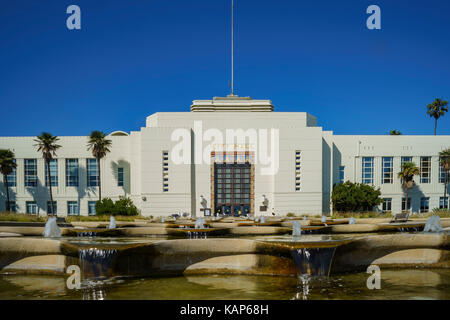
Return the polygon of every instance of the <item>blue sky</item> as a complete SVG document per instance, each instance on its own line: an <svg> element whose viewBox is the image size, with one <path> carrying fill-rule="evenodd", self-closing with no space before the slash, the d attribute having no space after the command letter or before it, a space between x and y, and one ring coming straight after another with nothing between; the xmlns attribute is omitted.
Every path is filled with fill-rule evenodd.
<svg viewBox="0 0 450 320"><path fill-rule="evenodd" d="M145 125L145 117L157 111L188 111L192 100L228 95L230 75L230 0L112 0L106 1L66 0L2 0L0 6L0 136L31 136L47 130L55 135L87 135L92 131L136 130ZM272 99L276 111L306 111L316 116L319 125L338 134L386 134L392 128L407 134L432 134L434 121L426 115L426 105L436 98L450 99L450 1L372 0L294 0L236 0L236 94L257 99ZM73 3L81 7L83 29L72 32L66 28L66 8ZM381 7L382 30L366 29L366 7L374 3ZM438 134L450 134L450 113L438 122Z"/></svg>

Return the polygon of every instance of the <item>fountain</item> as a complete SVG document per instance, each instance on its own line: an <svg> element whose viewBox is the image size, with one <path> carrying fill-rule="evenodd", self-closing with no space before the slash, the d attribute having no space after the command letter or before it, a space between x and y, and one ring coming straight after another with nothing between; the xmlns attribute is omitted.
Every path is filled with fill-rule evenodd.
<svg viewBox="0 0 450 320"><path fill-rule="evenodd" d="M295 237L300 237L301 235L301 226L299 222L297 221L293 221L293 229L292 236Z"/></svg>
<svg viewBox="0 0 450 320"><path fill-rule="evenodd" d="M108 228L109 229L115 229L116 227L116 222L114 217L112 215L110 218L110 222Z"/></svg>
<svg viewBox="0 0 450 320"><path fill-rule="evenodd" d="M291 251L293 258L297 266L299 274L302 275L329 276L330 269L332 260L336 247L319 247L315 248L301 248L295 249Z"/></svg>
<svg viewBox="0 0 450 320"><path fill-rule="evenodd" d="M443 230L442 223L441 225L440 217L436 215L431 215L433 216L429 217L427 221L423 231L426 232L442 232Z"/></svg>
<svg viewBox="0 0 450 320"><path fill-rule="evenodd" d="M354 217L351 217L349 220L349 224L356 224L356 221Z"/></svg>
<svg viewBox="0 0 450 320"><path fill-rule="evenodd" d="M195 222L195 229L204 229L205 227L204 228L205 221L203 217L199 217Z"/></svg>
<svg viewBox="0 0 450 320"><path fill-rule="evenodd" d="M161 223L165 223L165 221L164 217L161 217Z"/></svg>
<svg viewBox="0 0 450 320"><path fill-rule="evenodd" d="M56 217L50 217L47 221L45 225L45 227L43 235L45 237L61 237L62 233L60 228L58 226L56 221Z"/></svg>
<svg viewBox="0 0 450 320"><path fill-rule="evenodd" d="M324 223L326 223L326 216L322 216L321 218L321 222Z"/></svg>
<svg viewBox="0 0 450 320"><path fill-rule="evenodd" d="M265 219L264 216L261 216L260 218L260 222L261 224L265 223Z"/></svg>
<svg viewBox="0 0 450 320"><path fill-rule="evenodd" d="M79 249L79 258L82 274L85 279L92 277L96 278L108 276L111 272L111 267L117 255L118 251L117 249L106 249L91 247L92 248Z"/></svg>

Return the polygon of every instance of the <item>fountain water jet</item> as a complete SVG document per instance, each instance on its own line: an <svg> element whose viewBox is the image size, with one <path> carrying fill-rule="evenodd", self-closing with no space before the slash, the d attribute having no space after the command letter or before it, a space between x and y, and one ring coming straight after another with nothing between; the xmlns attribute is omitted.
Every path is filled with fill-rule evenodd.
<svg viewBox="0 0 450 320"><path fill-rule="evenodd" d="M115 229L116 227L116 222L114 217L112 215L110 218L110 222L108 228L111 229Z"/></svg>
<svg viewBox="0 0 450 320"><path fill-rule="evenodd" d="M295 237L300 237L301 235L301 226L299 222L297 221L293 221L293 229L292 236Z"/></svg>
<svg viewBox="0 0 450 320"><path fill-rule="evenodd" d="M106 276L110 273L112 264L113 263L118 251L117 249L86 248L88 249L79 249L79 258L81 270L84 278L92 277L97 278Z"/></svg>
<svg viewBox="0 0 450 320"><path fill-rule="evenodd" d="M45 227L43 235L45 237L61 237L62 233L60 228L58 226L56 221L56 217L50 217L47 221L45 225Z"/></svg>
<svg viewBox="0 0 450 320"><path fill-rule="evenodd" d="M349 220L349 224L356 224L356 221L354 217L351 217Z"/></svg>
<svg viewBox="0 0 450 320"><path fill-rule="evenodd" d="M431 215L433 216L429 217L427 221L423 231L426 232L442 232L443 230L442 223L441 225L440 217L436 215Z"/></svg>

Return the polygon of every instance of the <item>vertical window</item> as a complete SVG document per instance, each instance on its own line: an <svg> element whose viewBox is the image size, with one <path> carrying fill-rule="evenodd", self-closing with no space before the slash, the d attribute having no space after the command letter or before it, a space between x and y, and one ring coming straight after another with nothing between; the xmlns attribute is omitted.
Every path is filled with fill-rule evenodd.
<svg viewBox="0 0 450 320"><path fill-rule="evenodd" d="M362 183L365 184L373 184L374 161L374 157L363 157L362 160Z"/></svg>
<svg viewBox="0 0 450 320"><path fill-rule="evenodd" d="M51 203L50 201L47 201L47 214L50 215L57 214L57 202L55 201L53 201L53 204L54 212L52 212L52 208Z"/></svg>
<svg viewBox="0 0 450 320"><path fill-rule="evenodd" d="M393 157L383 157L382 160L382 183L385 184L392 184L393 182Z"/></svg>
<svg viewBox="0 0 450 320"><path fill-rule="evenodd" d="M420 211L421 213L425 213L429 211L429 199L431 198L427 197L423 197L421 198Z"/></svg>
<svg viewBox="0 0 450 320"><path fill-rule="evenodd" d="M26 213L29 214L38 214L38 207L36 202L34 201L27 201L26 204Z"/></svg>
<svg viewBox="0 0 450 320"><path fill-rule="evenodd" d="M340 184L344 183L345 175L345 166L340 166L339 169L339 183L342 183Z"/></svg>
<svg viewBox="0 0 450 320"><path fill-rule="evenodd" d="M431 181L431 157L421 157L420 164L420 182L423 183L430 183Z"/></svg>
<svg viewBox="0 0 450 320"><path fill-rule="evenodd" d="M124 185L124 168L120 167L118 169L118 185L119 187L123 187Z"/></svg>
<svg viewBox="0 0 450 320"><path fill-rule="evenodd" d="M163 151L162 154L162 163L163 187L163 192L168 192L169 190L169 156L168 151Z"/></svg>
<svg viewBox="0 0 450 320"><path fill-rule="evenodd" d="M58 160L56 159L52 159L50 162L49 167L50 165L50 174L51 186L57 187L58 185ZM48 179L48 170L47 165L48 164L44 163L45 171L45 178L46 186L49 186Z"/></svg>
<svg viewBox="0 0 450 320"><path fill-rule="evenodd" d="M449 197L440 197L439 206L440 209L449 209Z"/></svg>
<svg viewBox="0 0 450 320"><path fill-rule="evenodd" d="M392 210L392 198L384 198L383 200L382 207L382 211L385 212L391 212Z"/></svg>
<svg viewBox="0 0 450 320"><path fill-rule="evenodd" d="M78 159L66 159L66 186L78 186Z"/></svg>
<svg viewBox="0 0 450 320"><path fill-rule="evenodd" d="M87 185L90 187L94 187L99 185L99 175L98 164L98 160L94 158L90 159L86 159L87 175Z"/></svg>
<svg viewBox="0 0 450 320"><path fill-rule="evenodd" d="M96 215L96 201L88 201L88 213L90 216L95 215Z"/></svg>
<svg viewBox="0 0 450 320"><path fill-rule="evenodd" d="M301 152L300 150L296 150L295 153L295 191L301 191Z"/></svg>
<svg viewBox="0 0 450 320"><path fill-rule="evenodd" d="M15 168L13 168L13 171L8 175L7 176L8 183L8 187L16 187L17 185L17 169ZM16 159L13 159L14 163L16 163Z"/></svg>
<svg viewBox="0 0 450 320"><path fill-rule="evenodd" d="M11 212L17 212L17 208L16 203L15 201L9 201L9 208ZM7 208L7 201L5 201L5 211Z"/></svg>
<svg viewBox="0 0 450 320"><path fill-rule="evenodd" d="M69 201L67 202L68 210L67 208L68 215L79 215L79 206L77 201Z"/></svg>
<svg viewBox="0 0 450 320"><path fill-rule="evenodd" d="M25 159L24 162L25 186L28 187L33 187L37 186L37 159Z"/></svg>
<svg viewBox="0 0 450 320"><path fill-rule="evenodd" d="M401 157L401 167L403 167L403 164L408 162L412 162L412 157Z"/></svg>
<svg viewBox="0 0 450 320"><path fill-rule="evenodd" d="M408 197L408 207L406 210L406 198L403 197L402 200L402 211L410 211L411 207L411 199L412 198Z"/></svg>
<svg viewBox="0 0 450 320"><path fill-rule="evenodd" d="M440 156L439 161L439 183L445 183L445 173L442 163L441 164L442 159Z"/></svg>

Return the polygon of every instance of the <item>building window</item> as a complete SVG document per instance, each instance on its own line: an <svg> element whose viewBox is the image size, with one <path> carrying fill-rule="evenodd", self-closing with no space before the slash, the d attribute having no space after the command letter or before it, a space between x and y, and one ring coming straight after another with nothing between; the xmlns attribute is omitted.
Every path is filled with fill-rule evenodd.
<svg viewBox="0 0 450 320"><path fill-rule="evenodd" d="M7 176L8 183L8 187L16 187L17 185L17 169L15 168L13 168L12 172L8 175ZM16 163L16 159L13 159L14 163Z"/></svg>
<svg viewBox="0 0 450 320"><path fill-rule="evenodd" d="M162 154L162 168L163 192L168 192L169 190L169 155L168 151L163 151Z"/></svg>
<svg viewBox="0 0 450 320"><path fill-rule="evenodd" d="M392 210L392 198L384 198L383 200L382 207L382 211L385 212L391 212Z"/></svg>
<svg viewBox="0 0 450 320"><path fill-rule="evenodd" d="M14 201L9 201L9 209L12 212L17 212L16 202ZM5 202L5 211L7 208L7 203L8 203L6 200Z"/></svg>
<svg viewBox="0 0 450 320"><path fill-rule="evenodd" d="M339 169L339 183L342 183L340 184L344 183L345 171L345 166L340 166Z"/></svg>
<svg viewBox="0 0 450 320"><path fill-rule="evenodd" d="M78 159L66 159L66 186L73 186L77 187L78 185L78 172L79 168L78 163Z"/></svg>
<svg viewBox="0 0 450 320"><path fill-rule="evenodd" d="M440 209L449 209L449 197L440 197L439 206Z"/></svg>
<svg viewBox="0 0 450 320"><path fill-rule="evenodd" d="M87 185L90 187L94 187L99 186L99 175L98 160L94 158L90 159L86 159L87 175Z"/></svg>
<svg viewBox="0 0 450 320"><path fill-rule="evenodd" d="M411 209L411 199L412 198L408 197L408 209L406 209L406 198L403 197L402 200L402 211L410 211Z"/></svg>
<svg viewBox="0 0 450 320"><path fill-rule="evenodd" d="M439 183L445 183L445 177L446 179L445 174L446 174L443 167L442 162L441 164L442 159L440 156L439 161Z"/></svg>
<svg viewBox="0 0 450 320"><path fill-rule="evenodd" d="M120 167L118 169L118 185L119 187L123 187L124 185L124 168Z"/></svg>
<svg viewBox="0 0 450 320"><path fill-rule="evenodd" d="M24 162L25 186L28 187L33 187L37 186L37 159L25 159Z"/></svg>
<svg viewBox="0 0 450 320"><path fill-rule="evenodd" d="M382 179L382 183L385 184L392 184L393 182L393 157L383 157L382 160L382 175L383 173Z"/></svg>
<svg viewBox="0 0 450 320"><path fill-rule="evenodd" d="M96 215L96 201L88 201L88 214L91 216Z"/></svg>
<svg viewBox="0 0 450 320"><path fill-rule="evenodd" d="M57 214L57 202L55 201L53 201L53 204L54 212L52 212L51 202L49 201L47 201L47 214L50 215Z"/></svg>
<svg viewBox="0 0 450 320"><path fill-rule="evenodd" d="M427 197L423 197L421 198L420 211L421 213L425 213L429 211L429 199L431 198Z"/></svg>
<svg viewBox="0 0 450 320"><path fill-rule="evenodd" d="M430 183L431 181L431 157L421 157L420 164L420 182L423 183Z"/></svg>
<svg viewBox="0 0 450 320"><path fill-rule="evenodd" d="M49 167L50 165L50 174L51 186L57 187L58 185L58 160L56 159L51 159L50 162ZM45 169L45 178L46 186L49 186L48 179L48 170L46 162L44 165Z"/></svg>
<svg viewBox="0 0 450 320"><path fill-rule="evenodd" d="M77 201L69 201L67 202L68 210L67 208L68 215L79 215L79 206Z"/></svg>
<svg viewBox="0 0 450 320"><path fill-rule="evenodd" d="M403 167L403 164L408 162L412 162L412 157L401 157L401 167Z"/></svg>
<svg viewBox="0 0 450 320"><path fill-rule="evenodd" d="M363 157L362 160L362 183L365 184L373 184L373 180L374 162L374 158L372 157Z"/></svg>
<svg viewBox="0 0 450 320"><path fill-rule="evenodd" d="M39 212L37 204L35 201L27 201L26 204L26 213L29 214L38 214Z"/></svg>
<svg viewBox="0 0 450 320"><path fill-rule="evenodd" d="M295 191L301 191L301 152L300 150L296 150L295 153Z"/></svg>

